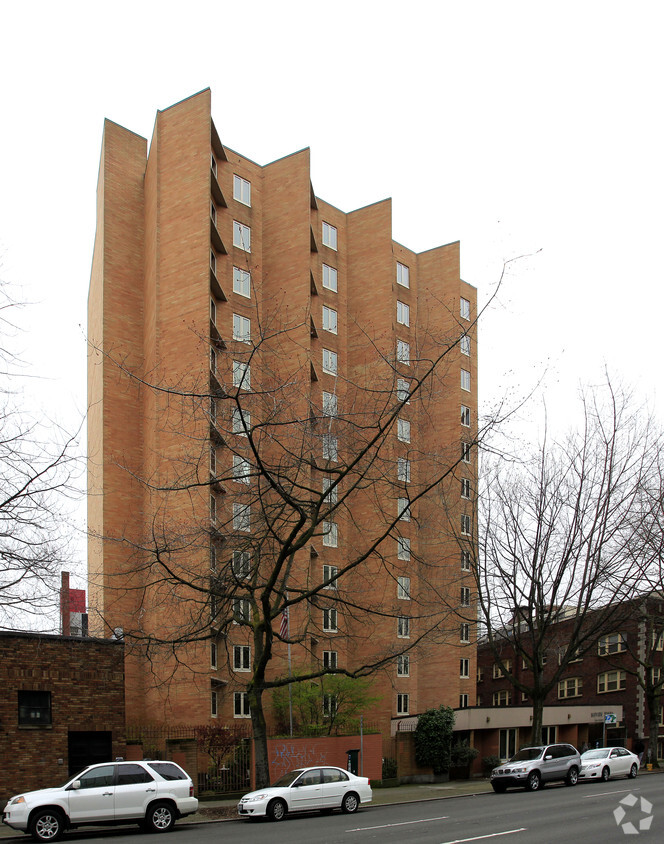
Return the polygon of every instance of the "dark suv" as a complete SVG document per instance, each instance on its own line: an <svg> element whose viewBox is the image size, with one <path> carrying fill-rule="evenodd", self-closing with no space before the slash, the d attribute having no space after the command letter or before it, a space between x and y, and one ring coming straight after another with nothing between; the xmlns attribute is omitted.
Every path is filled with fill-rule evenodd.
<svg viewBox="0 0 664 844"><path fill-rule="evenodd" d="M521 749L509 761L494 768L491 774L491 783L494 791L501 793L510 787L521 787L534 792L547 782L564 781L566 785L573 786L577 784L581 767L580 754L574 747L568 744L552 744L550 745L529 747Z"/></svg>

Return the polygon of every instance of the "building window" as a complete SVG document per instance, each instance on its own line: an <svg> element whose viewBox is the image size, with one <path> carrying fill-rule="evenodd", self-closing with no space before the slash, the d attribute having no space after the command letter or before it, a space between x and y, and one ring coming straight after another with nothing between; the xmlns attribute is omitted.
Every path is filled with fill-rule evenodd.
<svg viewBox="0 0 664 844"><path fill-rule="evenodd" d="M397 541L398 545L398 560L410 560L410 539L405 537L399 537Z"/></svg>
<svg viewBox="0 0 664 844"><path fill-rule="evenodd" d="M466 391L470 391L471 387L470 372L461 368L461 389Z"/></svg>
<svg viewBox="0 0 664 844"><path fill-rule="evenodd" d="M327 547L338 547L338 526L335 522L325 521L323 523L323 545Z"/></svg>
<svg viewBox="0 0 664 844"><path fill-rule="evenodd" d="M217 416L217 404L215 398L211 397L210 400L210 406L209 411L210 421L213 425L216 424Z"/></svg>
<svg viewBox="0 0 664 844"><path fill-rule="evenodd" d="M323 329L335 334L337 333L337 311L324 305L322 307L322 325Z"/></svg>
<svg viewBox="0 0 664 844"><path fill-rule="evenodd" d="M460 338L460 349L461 353L467 356L470 356L471 343L469 335L465 335Z"/></svg>
<svg viewBox="0 0 664 844"><path fill-rule="evenodd" d="M210 320L212 324L216 325L216 318L217 308L215 299L211 297L210 300Z"/></svg>
<svg viewBox="0 0 664 844"><path fill-rule="evenodd" d="M338 701L336 695L328 694L323 694L323 716L329 718L333 717L336 713L338 708Z"/></svg>
<svg viewBox="0 0 664 844"><path fill-rule="evenodd" d="M251 389L251 376L250 365L239 361L233 360L233 387L240 388L250 392Z"/></svg>
<svg viewBox="0 0 664 844"><path fill-rule="evenodd" d="M216 375L217 369L217 354L215 349L211 345L210 350L210 367L211 373Z"/></svg>
<svg viewBox="0 0 664 844"><path fill-rule="evenodd" d="M233 340L245 343L251 343L251 323L250 319L233 313Z"/></svg>
<svg viewBox="0 0 664 844"><path fill-rule="evenodd" d="M462 297L460 299L460 314L461 318L468 320L470 319L470 301Z"/></svg>
<svg viewBox="0 0 664 844"><path fill-rule="evenodd" d="M337 395L329 392L323 391L322 396L322 413L324 416L337 417Z"/></svg>
<svg viewBox="0 0 664 844"><path fill-rule="evenodd" d="M484 676L484 667L482 666L477 666L477 675L476 673L477 681L478 683L483 682Z"/></svg>
<svg viewBox="0 0 664 844"><path fill-rule="evenodd" d="M470 408L464 405L461 405L461 425L466 427L470 427L471 421L470 412Z"/></svg>
<svg viewBox="0 0 664 844"><path fill-rule="evenodd" d="M465 622L460 624L460 641L463 643L470 643L470 624Z"/></svg>
<svg viewBox="0 0 664 844"><path fill-rule="evenodd" d="M237 580L243 580L249 577L251 572L251 553L247 551L234 550L232 566L233 574Z"/></svg>
<svg viewBox="0 0 664 844"><path fill-rule="evenodd" d="M240 483L249 484L250 482L251 468L250 462L240 456L234 455L233 458L233 480Z"/></svg>
<svg viewBox="0 0 664 844"><path fill-rule="evenodd" d="M211 545L210 548L209 558L210 562L210 568L212 572L217 572L217 550L215 545Z"/></svg>
<svg viewBox="0 0 664 844"><path fill-rule="evenodd" d="M463 478L461 481L461 497L465 499L470 499L471 495L470 484L470 480Z"/></svg>
<svg viewBox="0 0 664 844"><path fill-rule="evenodd" d="M238 294L248 298L250 297L251 276L250 272L237 267L233 267L233 291Z"/></svg>
<svg viewBox="0 0 664 844"><path fill-rule="evenodd" d="M233 181L233 198L238 201L248 206L251 206L251 183L247 180L239 176L234 174Z"/></svg>
<svg viewBox="0 0 664 844"><path fill-rule="evenodd" d="M214 524L216 524L217 518L217 504L216 497L211 494L210 497L210 521Z"/></svg>
<svg viewBox="0 0 664 844"><path fill-rule="evenodd" d="M338 632L337 621L337 610L334 608L328 608L323 610L323 631L328 632Z"/></svg>
<svg viewBox="0 0 664 844"><path fill-rule="evenodd" d="M397 362L401 363L405 365L410 365L410 344L406 342L401 340L397 340Z"/></svg>
<svg viewBox="0 0 664 844"><path fill-rule="evenodd" d="M598 693L615 692L626 688L626 671L615 670L613 671L605 672L598 675L597 682L597 689Z"/></svg>
<svg viewBox="0 0 664 844"><path fill-rule="evenodd" d="M470 678L470 660L467 658L461 658L459 662L460 666L460 678Z"/></svg>
<svg viewBox="0 0 664 844"><path fill-rule="evenodd" d="M398 503L397 507L399 520L410 521L411 519L410 504L409 499L405 498L398 498Z"/></svg>
<svg viewBox="0 0 664 844"><path fill-rule="evenodd" d="M583 681L581 677L573 677L561 680L558 684L558 698L561 699L576 697L581 696L582 692Z"/></svg>
<svg viewBox="0 0 664 844"><path fill-rule="evenodd" d="M656 685L660 683L662 678L662 667L651 667L651 684Z"/></svg>
<svg viewBox="0 0 664 844"><path fill-rule="evenodd" d="M397 262L396 267L396 280L398 284L406 288L409 288L409 267Z"/></svg>
<svg viewBox="0 0 664 844"><path fill-rule="evenodd" d="M233 529L238 531L251 532L250 511L250 504L233 503Z"/></svg>
<svg viewBox="0 0 664 844"><path fill-rule="evenodd" d="M322 222L322 244L336 251L337 249L337 228L326 222Z"/></svg>
<svg viewBox="0 0 664 844"><path fill-rule="evenodd" d="M470 607L470 587L460 587L460 605L463 607Z"/></svg>
<svg viewBox="0 0 664 844"><path fill-rule="evenodd" d="M216 255L214 251L210 250L210 268L215 275L216 275Z"/></svg>
<svg viewBox="0 0 664 844"><path fill-rule="evenodd" d="M542 727L541 740L542 744L551 744L557 741L557 726L546 726Z"/></svg>
<svg viewBox="0 0 664 844"><path fill-rule="evenodd" d="M31 690L18 690L18 724L21 726L46 726L52 724L51 691Z"/></svg>
<svg viewBox="0 0 664 844"><path fill-rule="evenodd" d="M517 728L509 728L499 730L499 755L501 759L509 759L516 753L517 735Z"/></svg>
<svg viewBox="0 0 664 844"><path fill-rule="evenodd" d="M322 364L323 372L334 375L337 375L337 353L327 349L323 349L322 356Z"/></svg>
<svg viewBox="0 0 664 844"><path fill-rule="evenodd" d="M251 231L250 227L237 221L233 221L233 245L247 252L251 252Z"/></svg>
<svg viewBox="0 0 664 844"><path fill-rule="evenodd" d="M323 287L337 293L338 285L338 274L336 269L323 263L322 268L322 281Z"/></svg>
<svg viewBox="0 0 664 844"><path fill-rule="evenodd" d="M405 654L397 656L397 676L405 677L409 676L409 655Z"/></svg>
<svg viewBox="0 0 664 844"><path fill-rule="evenodd" d="M602 656L615 654L626 650L626 640L622 633L615 633L603 636L598 639L598 655Z"/></svg>
<svg viewBox="0 0 664 844"><path fill-rule="evenodd" d="M397 419L397 434L398 440L403 442L410 443L410 431L411 425L410 421L403 419Z"/></svg>
<svg viewBox="0 0 664 844"><path fill-rule="evenodd" d="M466 693L460 694L459 699L459 708L463 709L469 707L469 695Z"/></svg>
<svg viewBox="0 0 664 844"><path fill-rule="evenodd" d="M464 571L471 571L471 558L470 551L464 550L461 553L461 569Z"/></svg>
<svg viewBox="0 0 664 844"><path fill-rule="evenodd" d="M212 669L217 669L218 661L217 643L212 641L210 644L210 660Z"/></svg>
<svg viewBox="0 0 664 844"><path fill-rule="evenodd" d="M400 638L410 638L410 618L401 616L396 620L398 621L397 628L397 636Z"/></svg>
<svg viewBox="0 0 664 844"><path fill-rule="evenodd" d="M404 458L397 458L397 474L398 480L404 483L410 483L411 476L410 469L410 463L408 459Z"/></svg>
<svg viewBox="0 0 664 844"><path fill-rule="evenodd" d="M652 630L652 646L651 650L656 651L660 651L664 650L664 630Z"/></svg>
<svg viewBox="0 0 664 844"><path fill-rule="evenodd" d="M471 535L471 517L465 514L461 514L461 535Z"/></svg>
<svg viewBox="0 0 664 844"><path fill-rule="evenodd" d="M330 589L337 589L337 579L338 570L337 566L325 565L323 567L323 582L327 585L323 588ZM331 523L323 523L327 525ZM336 525L334 525L335 529Z"/></svg>
<svg viewBox="0 0 664 844"><path fill-rule="evenodd" d="M403 302L397 301L397 323L407 326L409 326L409 306Z"/></svg>
<svg viewBox="0 0 664 844"><path fill-rule="evenodd" d="M471 463L471 447L469 443L463 442L461 444L461 456L462 462L467 463Z"/></svg>
<svg viewBox="0 0 664 844"><path fill-rule="evenodd" d="M409 381L404 379L397 379L397 400L400 402L409 403Z"/></svg>
<svg viewBox="0 0 664 844"><path fill-rule="evenodd" d="M401 576L397 578L397 598L403 600L410 600L410 577L405 577Z"/></svg>
<svg viewBox="0 0 664 844"><path fill-rule="evenodd" d="M248 696L247 692L234 692L234 718L250 718L250 710Z"/></svg>
<svg viewBox="0 0 664 844"><path fill-rule="evenodd" d="M331 434L322 434L322 450L323 458L332 461L338 461L338 442L337 437Z"/></svg>
<svg viewBox="0 0 664 844"><path fill-rule="evenodd" d="M210 461L210 472L212 476L216 476L217 463L216 456L216 448L214 444L210 444L210 449L209 453Z"/></svg>
<svg viewBox="0 0 664 844"><path fill-rule="evenodd" d="M397 694L397 714L404 715L409 713L409 694Z"/></svg>
<svg viewBox="0 0 664 844"><path fill-rule="evenodd" d="M250 619L250 604L248 599L234 598L233 601L233 618L236 624L237 623L243 622L248 623Z"/></svg>
<svg viewBox="0 0 664 844"><path fill-rule="evenodd" d="M211 717L216 718L218 713L218 700L216 691L211 691Z"/></svg>
<svg viewBox="0 0 664 844"><path fill-rule="evenodd" d="M503 662L504 666L504 670L500 663L493 663L493 679L498 679L504 676L506 676L507 672L511 672L512 668L512 659L505 659Z"/></svg>
<svg viewBox="0 0 664 844"><path fill-rule="evenodd" d="M338 661L338 652L334 651L325 650L323 653L323 666L325 669L333 671L337 669Z"/></svg>
<svg viewBox="0 0 664 844"><path fill-rule="evenodd" d="M511 705L512 701L512 690L501 690L503 691L493 692L492 703L493 707L498 707Z"/></svg>
<svg viewBox="0 0 664 844"><path fill-rule="evenodd" d="M324 495L324 501L326 505L331 506L336 505L338 498L338 486L333 486L334 479L329 476L324 476L322 480L322 487Z"/></svg>
<svg viewBox="0 0 664 844"><path fill-rule="evenodd" d="M212 222L216 225L217 218L217 214L216 207L213 201L211 201L210 204L210 214Z"/></svg>
<svg viewBox="0 0 664 844"><path fill-rule="evenodd" d="M233 667L235 671L249 671L251 667L250 646L236 646L233 647Z"/></svg>
<svg viewBox="0 0 664 844"><path fill-rule="evenodd" d="M247 436L247 432L250 428L250 413L235 406L231 410L232 433L242 436Z"/></svg>
<svg viewBox="0 0 664 844"><path fill-rule="evenodd" d="M217 163L213 153L211 151L211 168L214 175L217 176Z"/></svg>

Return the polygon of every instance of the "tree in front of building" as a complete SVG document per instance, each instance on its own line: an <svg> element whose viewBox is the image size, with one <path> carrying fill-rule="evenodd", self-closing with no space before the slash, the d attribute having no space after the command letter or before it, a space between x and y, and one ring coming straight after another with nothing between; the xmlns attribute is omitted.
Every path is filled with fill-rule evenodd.
<svg viewBox="0 0 664 844"><path fill-rule="evenodd" d="M435 776L445 774L449 769L452 763L452 739L455 717L454 710L446 706L441 706L435 709L428 709L419 716L417 726L414 735L415 757L418 766L426 768L431 767Z"/></svg>

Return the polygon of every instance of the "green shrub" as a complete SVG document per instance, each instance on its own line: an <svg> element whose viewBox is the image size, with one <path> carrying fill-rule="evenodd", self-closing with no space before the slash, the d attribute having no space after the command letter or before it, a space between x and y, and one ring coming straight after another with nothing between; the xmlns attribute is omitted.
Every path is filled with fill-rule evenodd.
<svg viewBox="0 0 664 844"><path fill-rule="evenodd" d="M454 712L450 707L440 706L439 708L426 710L419 718L414 736L415 742L415 758L419 767L431 767L437 776L449 770L451 762L451 742L455 716Z"/></svg>
<svg viewBox="0 0 664 844"><path fill-rule="evenodd" d="M496 755L491 755L482 758L482 767L484 775L488 777L490 774L493 768L499 765L501 761L500 757Z"/></svg>

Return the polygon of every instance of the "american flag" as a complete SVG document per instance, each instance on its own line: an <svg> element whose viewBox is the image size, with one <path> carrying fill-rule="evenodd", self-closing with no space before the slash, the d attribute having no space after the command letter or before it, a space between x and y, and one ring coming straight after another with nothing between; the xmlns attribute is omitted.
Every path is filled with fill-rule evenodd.
<svg viewBox="0 0 664 844"><path fill-rule="evenodd" d="M288 634L289 623L288 614L288 609L289 608L285 607L282 613L279 634L281 638L287 638Z"/></svg>

